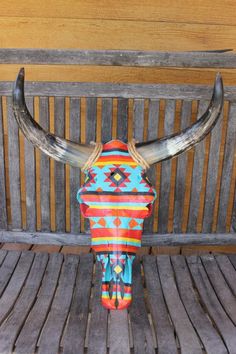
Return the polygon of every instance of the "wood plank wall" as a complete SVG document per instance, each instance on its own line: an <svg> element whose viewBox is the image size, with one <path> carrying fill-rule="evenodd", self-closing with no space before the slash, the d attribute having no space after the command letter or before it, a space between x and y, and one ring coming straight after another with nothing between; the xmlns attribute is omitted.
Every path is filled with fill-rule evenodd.
<svg viewBox="0 0 236 354"><path fill-rule="evenodd" d="M236 4L234 0L217 0L213 2L209 0L174 0L133 0L129 1L93 0L85 1L79 0L38 1L29 0L15 1L6 0L1 4L0 23L0 47L19 48L62 48L85 49L129 49L186 51L231 48L236 50L236 21L235 16ZM126 67L56 66L41 66L25 65L27 72L27 80L116 82L159 83L193 83L212 84L217 69L133 68ZM0 65L0 80L14 80L20 65ZM236 85L236 70L230 69L221 70L226 85ZM82 127L81 139L85 138Z"/></svg>

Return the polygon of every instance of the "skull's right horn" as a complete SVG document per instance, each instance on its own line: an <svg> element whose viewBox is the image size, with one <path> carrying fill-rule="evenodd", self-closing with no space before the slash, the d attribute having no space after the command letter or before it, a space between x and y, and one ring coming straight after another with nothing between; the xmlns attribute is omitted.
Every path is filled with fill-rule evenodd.
<svg viewBox="0 0 236 354"><path fill-rule="evenodd" d="M27 139L35 146L51 157L58 161L69 164L76 167L83 167L86 163L94 150L94 147L90 145L80 144L74 143L70 141L56 136L43 130L37 122L33 119L26 106L24 95L24 67L19 72L13 88L13 109L15 117L19 126Z"/></svg>
<svg viewBox="0 0 236 354"><path fill-rule="evenodd" d="M146 162L150 165L166 160L175 156L181 153L190 148L197 143L203 139L211 130L215 125L221 113L223 107L224 95L223 82L220 74L218 73L216 76L214 88L212 98L210 103L205 113L193 124L189 127L183 130L182 132L170 135L164 138L136 144L136 149L139 154Z"/></svg>

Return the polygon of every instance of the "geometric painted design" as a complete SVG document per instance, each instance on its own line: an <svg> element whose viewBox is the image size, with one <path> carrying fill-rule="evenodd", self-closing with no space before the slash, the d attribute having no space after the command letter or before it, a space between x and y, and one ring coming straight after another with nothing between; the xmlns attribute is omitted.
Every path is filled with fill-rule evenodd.
<svg viewBox="0 0 236 354"><path fill-rule="evenodd" d="M141 245L141 241L144 219L150 215L152 210L152 205L156 196L156 193L141 166L136 163L128 152L127 144L117 140L113 140L103 145L102 152L98 159L90 169L86 173L85 183L78 192L77 198L80 203L82 214L90 219L91 239L92 248L97 254L97 258L102 264L103 277L102 280L102 304L109 309L120 309L127 308L131 302L132 264L137 250Z"/></svg>

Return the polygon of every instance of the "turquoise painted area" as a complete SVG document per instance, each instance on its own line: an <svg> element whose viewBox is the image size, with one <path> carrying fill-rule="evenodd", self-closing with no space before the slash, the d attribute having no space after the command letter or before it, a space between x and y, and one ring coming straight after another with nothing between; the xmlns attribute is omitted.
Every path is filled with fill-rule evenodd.
<svg viewBox="0 0 236 354"><path fill-rule="evenodd" d="M101 156L113 156L118 154L114 151L108 152L110 151L105 151L103 152L102 152ZM119 151L119 156L129 156L129 152L123 152Z"/></svg>
<svg viewBox="0 0 236 354"><path fill-rule="evenodd" d="M93 217L92 219L95 224L93 224L92 228L94 229L99 228L97 229L106 228L117 228L117 227L114 222L117 218L118 217L108 216L104 216L103 218L106 223L106 226L103 226L98 223L99 222L101 218L99 217ZM129 217L119 217L119 219L121 223L119 226L119 229L130 229L129 224L134 219ZM137 225L132 227L132 230L142 230L143 226L143 219L139 218L135 218L135 221L139 224Z"/></svg>
<svg viewBox="0 0 236 354"><path fill-rule="evenodd" d="M110 245L114 244L117 245L117 244L124 245L140 247L141 245L141 241L139 240L130 241L118 240L117 241L115 237L114 238L112 241L108 241L104 239L104 241L102 240L96 241L96 238L93 238L91 242L93 246L97 245L101 246L102 245Z"/></svg>

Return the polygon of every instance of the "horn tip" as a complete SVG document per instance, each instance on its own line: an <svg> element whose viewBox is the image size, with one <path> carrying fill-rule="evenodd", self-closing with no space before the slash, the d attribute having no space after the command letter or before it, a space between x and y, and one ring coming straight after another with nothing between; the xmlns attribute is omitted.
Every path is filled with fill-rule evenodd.
<svg viewBox="0 0 236 354"><path fill-rule="evenodd" d="M22 77L24 77L25 73L25 70L23 66L20 70L18 75Z"/></svg>

